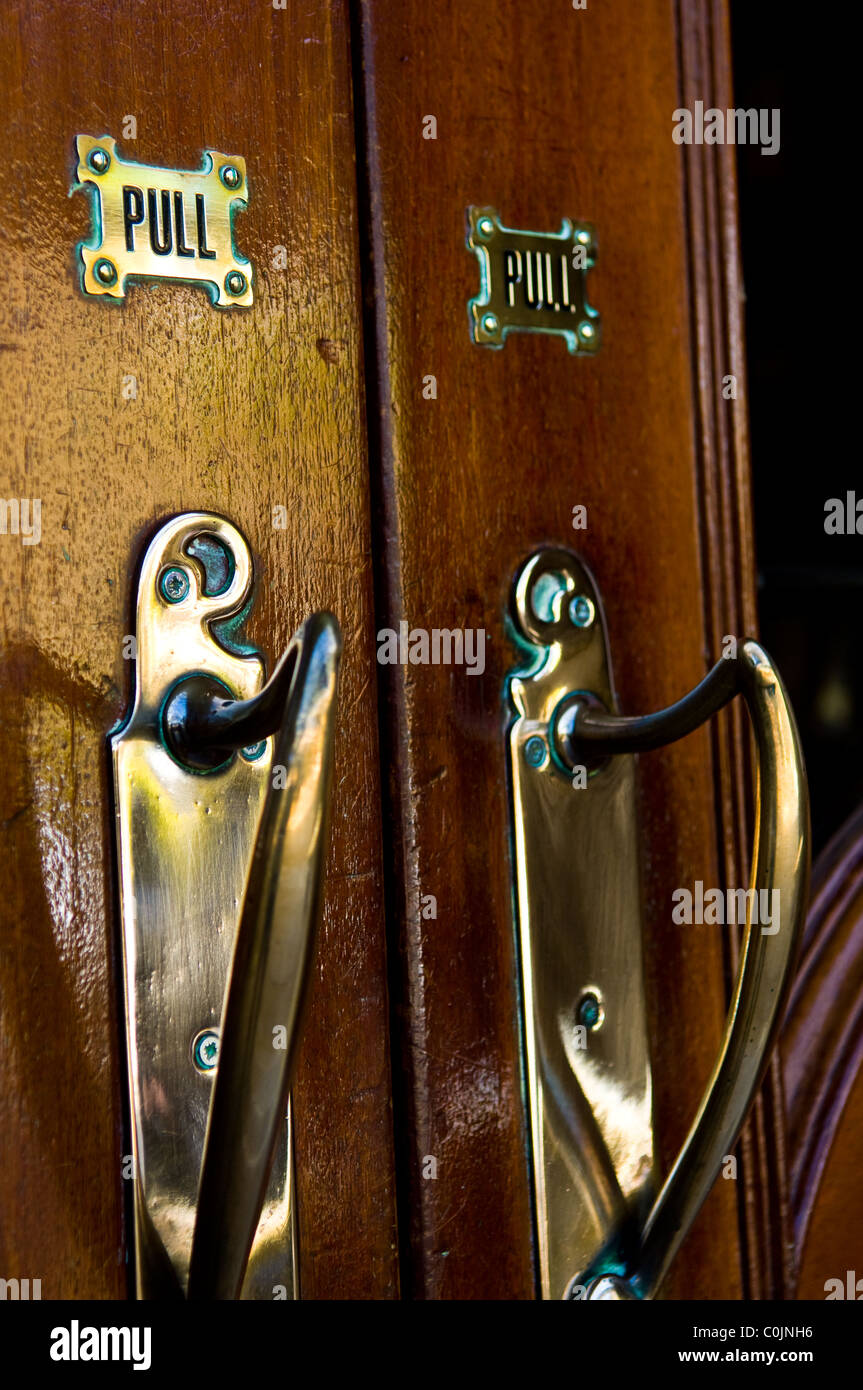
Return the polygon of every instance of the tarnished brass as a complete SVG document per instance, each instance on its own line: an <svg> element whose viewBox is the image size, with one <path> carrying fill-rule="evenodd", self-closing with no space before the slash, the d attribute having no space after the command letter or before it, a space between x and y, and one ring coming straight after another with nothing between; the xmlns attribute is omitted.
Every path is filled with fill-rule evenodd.
<svg viewBox="0 0 863 1390"><path fill-rule="evenodd" d="M615 715L600 600L588 570L570 552L547 550L532 556L517 578L514 607L521 638L535 645L536 663L510 679L517 716L509 735L528 1079L543 1296L610 1300L654 1296L737 1137L768 1060L793 975L804 922L809 869L808 796L799 738L781 680L765 652L753 641L740 641L693 692L665 711L639 718ZM658 1197L647 1207L654 1181L650 1127L650 1076L645 1033L632 789L632 755L684 737L737 693L744 695L754 727L759 760L756 841L752 872L754 893L777 892L782 915L775 931L753 923L753 898L747 895L745 933L735 989L717 1062L684 1145ZM572 1044L574 1021L582 1023L581 1047Z"/></svg>
<svg viewBox="0 0 863 1390"><path fill-rule="evenodd" d="M78 245L81 285L86 295L124 299L128 280L171 279L204 284L214 302L222 307L250 306L253 301L253 270L249 261L238 254L233 244L232 217L234 208L248 203L245 159L206 150L201 171L181 171L135 163L121 158L111 136L96 137L77 135L77 188L86 187L93 193L94 223L91 239Z"/></svg>
<svg viewBox="0 0 863 1390"><path fill-rule="evenodd" d="M480 291L468 303L470 329L475 343L501 349L509 332L520 331L558 334L564 338L571 353L594 354L600 346L600 315L586 300L586 272L595 265L597 252L596 232L592 224L564 220L558 233L538 233L506 227L493 207L471 207L467 211L468 222L467 247L476 253L480 269Z"/></svg>
<svg viewBox="0 0 863 1390"><path fill-rule="evenodd" d="M238 619L251 594L252 574L249 547L232 523L210 513L189 513L166 523L146 551L138 588L135 699L129 720L112 738L135 1177L137 1288L140 1297L184 1296L194 1240L199 1256L193 1296L255 1298L296 1297L292 1242L290 1130L286 1093L322 873L339 639L334 619L320 614L301 629L268 689L282 675L285 722L281 730L236 753L226 744L230 705L218 738L225 754L210 771L195 771L171 753L163 715L173 692L191 676L203 676L229 700L251 702L263 683L261 658L229 650L212 625ZM227 563L214 591L201 545L217 548ZM223 1211L213 1180L221 1174L219 1186L230 1193L230 1212ZM199 1220L199 1178L209 1194L204 1220ZM241 705L240 738L248 729L248 704ZM210 1112L214 1080L220 1100L216 1120Z"/></svg>

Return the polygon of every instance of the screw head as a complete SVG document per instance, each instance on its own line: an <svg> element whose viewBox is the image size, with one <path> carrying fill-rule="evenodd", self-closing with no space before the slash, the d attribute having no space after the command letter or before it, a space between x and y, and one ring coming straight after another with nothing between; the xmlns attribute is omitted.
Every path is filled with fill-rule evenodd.
<svg viewBox="0 0 863 1390"><path fill-rule="evenodd" d="M581 629L589 628L595 620L595 606L592 600L586 595L577 595L569 603L569 615L573 625Z"/></svg>
<svg viewBox="0 0 863 1390"><path fill-rule="evenodd" d="M577 1008L577 1018L579 1025L584 1026L589 1032L598 1028L604 1019L604 1011L601 1003L596 993L592 991L586 991L579 1001Z"/></svg>
<svg viewBox="0 0 863 1390"><path fill-rule="evenodd" d="M220 1040L219 1033L213 1029L205 1029L198 1034L193 1043L192 1049L193 1063L200 1072L209 1072L215 1069L218 1061L220 1046Z"/></svg>
<svg viewBox="0 0 863 1390"><path fill-rule="evenodd" d="M494 231L494 224L491 218L486 216L479 219L477 229L481 237L486 238L490 237Z"/></svg>
<svg viewBox="0 0 863 1390"><path fill-rule="evenodd" d="M104 174L110 166L111 162L111 157L109 153L101 147L94 147L89 153L87 157L87 164L90 169L98 175Z"/></svg>
<svg viewBox="0 0 863 1390"><path fill-rule="evenodd" d="M580 230L577 234L576 239L581 245L589 245L591 240L590 233L584 230Z"/></svg>
<svg viewBox="0 0 863 1390"><path fill-rule="evenodd" d="M117 282L118 274L117 269L113 262L107 258L101 258L95 263L93 272L95 277L102 285L110 286Z"/></svg>
<svg viewBox="0 0 863 1390"><path fill-rule="evenodd" d="M245 275L237 270L232 270L226 277L224 283L226 291L233 296L238 296L245 292L247 283Z"/></svg>
<svg viewBox="0 0 863 1390"><path fill-rule="evenodd" d="M626 1279L614 1274L606 1274L591 1280L584 1293L584 1299L592 1301L636 1301L637 1297L632 1285Z"/></svg>
<svg viewBox="0 0 863 1390"><path fill-rule="evenodd" d="M490 334L495 334L498 329L498 320L496 315L490 313L483 316L482 321L482 325L485 331Z"/></svg>
<svg viewBox="0 0 863 1390"><path fill-rule="evenodd" d="M253 762L259 760L263 755L266 749L266 741L262 741L255 744L249 745L241 749L241 755L243 759L249 762Z"/></svg>
<svg viewBox="0 0 863 1390"><path fill-rule="evenodd" d="M189 592L189 578L183 569L172 567L163 572L159 582L159 587L162 597L172 605L183 601Z"/></svg>
<svg viewBox="0 0 863 1390"><path fill-rule="evenodd" d="M527 741L524 747L524 756L528 765L534 768L539 768L543 766L547 757L547 750L545 741L541 736L533 735Z"/></svg>
<svg viewBox="0 0 863 1390"><path fill-rule="evenodd" d="M221 180L225 187L232 190L237 188L240 184L242 180L239 170L234 165L226 164L221 167L219 175Z"/></svg>
<svg viewBox="0 0 863 1390"><path fill-rule="evenodd" d="M586 341L592 340L595 335L595 330L593 325L587 321L583 321L578 326L578 333L581 338Z"/></svg>

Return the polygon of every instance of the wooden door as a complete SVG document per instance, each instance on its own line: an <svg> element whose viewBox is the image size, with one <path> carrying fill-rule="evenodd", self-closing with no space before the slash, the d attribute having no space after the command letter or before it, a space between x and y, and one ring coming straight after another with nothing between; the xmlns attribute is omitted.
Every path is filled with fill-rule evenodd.
<svg viewBox="0 0 863 1390"><path fill-rule="evenodd" d="M301 1282L305 1297L394 1297L398 1288L381 860L368 477L363 404L354 154L348 22L344 6L222 8L174 3L109 5L76 0L4 9L2 125L16 149L3 190L2 234L9 279L2 306L4 453L2 497L41 499L41 543L3 534L3 909L0 1266L8 1276L43 1278L43 1297L116 1297L126 1289L121 1005L106 734L128 708L131 686L122 638L133 631L135 573L146 545L163 521L179 511L210 510L229 516L254 549L258 594L250 637L274 664L297 625L317 607L334 610L346 634L325 910L294 1099ZM74 247L90 235L91 211L85 195L67 196L74 177L76 133L113 134L128 159L195 170L206 147L244 155L252 197L234 226L238 245L256 269L254 310L215 310L201 288L168 283L134 286L121 306L81 296Z"/></svg>
<svg viewBox="0 0 863 1390"><path fill-rule="evenodd" d="M369 340L370 432L381 601L387 624L481 627L489 633L486 679L466 680L446 668L387 667L383 731L390 776L385 816L394 845L389 884L399 952L394 990L403 1072L395 1096L408 1180L402 1277L415 1298L534 1297L536 1281L518 1010L506 785L503 773L504 678L516 659L505 621L509 586L520 563L539 545L573 545L588 563L603 593L622 710L657 710L693 687L720 654L725 635L757 632L734 147L674 142L674 111L733 107L728 12L722 0L667 5L436 7L363 0L357 26L362 59ZM828 1247L836 1242L835 1206L842 1203L852 1248L863 1215L844 1178L859 1128L859 1081L842 1119L859 1065L859 906L848 881L858 851L851 831L833 854L843 871L819 869L822 924L835 928L827 955L813 921L806 977L787 1036L785 1076L774 1057L738 1149L737 1182L718 1180L664 1287L665 1298L785 1298L798 1289L801 1245L819 1194L833 1212L811 1227ZM735 932L681 936L668 919L672 890L682 883L746 884L751 850L751 759L744 716L735 708L684 742L641 761L639 780L649 1019L661 1168L667 1173L693 1115L716 1052L739 949ZM477 262L465 249L465 209L493 205L508 226L555 232L564 216L594 223L600 243L588 290L603 319L601 351L575 360L557 337L513 333L499 352L472 343L464 308L479 289ZM843 1137L832 1168L837 1186L819 1186L840 1123ZM855 961L844 995L834 994L836 971ZM587 529L573 530L573 507L587 508ZM437 896L436 921L422 911L426 894Z"/></svg>
<svg viewBox="0 0 863 1390"><path fill-rule="evenodd" d="M403 965L399 1010L407 1069L401 1101L412 1170L411 1288L424 1297L531 1297L535 1288L521 1085L500 691L514 655L504 625L508 587L522 560L539 544L576 544L602 586L622 709L642 711L668 704L700 679L726 633L754 628L743 406L720 398L723 374L743 375L737 305L733 170L727 149L683 150L670 139L672 110L698 90L723 103L728 56L721 7L627 6L625 27L615 9L531 11L515 6L427 13L421 4L393 6L363 6L366 141L380 413L373 455L385 529L386 595L391 621L483 627L489 632L487 678L461 681L445 668L396 669L387 704L390 760L399 770L391 791ZM666 1170L687 1129L720 1039L728 964L717 938L682 939L668 929L666 905L675 884L738 874L746 848L740 729L728 718L661 755L640 778L651 1021L662 1157ZM590 220L599 230L599 263L589 276L591 299L603 316L603 345L595 357L575 360L554 337L513 334L498 353L471 343L464 306L477 289L477 266L463 245L466 206L494 205L509 226L556 231L562 216ZM740 1297L748 1277L771 1278L758 1224L740 1229L735 1189L718 1184L671 1279L671 1296ZM437 894L438 920L422 920L419 898ZM438 376L438 399L426 401L421 387L428 372ZM421 1177L424 1154L437 1155L437 1180ZM437 115L437 140L421 138L425 115ZM587 507L587 530L572 531L575 505ZM746 1182L772 1156L750 1153Z"/></svg>
<svg viewBox="0 0 863 1390"><path fill-rule="evenodd" d="M3 13L2 120L10 156L2 191L3 499L41 503L40 543L2 534L3 914L0 963L0 1274L43 1279L44 1297L122 1297L127 1292L126 1147L116 896L106 736L129 706L131 671L122 645L131 628L135 570L158 525L178 511L212 509L238 524L254 550L259 595L249 636L274 661L303 617L321 606L335 611L346 637L324 917L294 1095L300 1288L303 1298L532 1299L537 1288L506 781L504 680L516 657L504 616L517 566L540 544L575 546L602 587L621 709L642 713L668 704L697 684L729 635L757 633L733 148L674 143L671 116L678 107L733 105L725 0L484 8L375 0L211 6L41 0ZM858 986L837 1000L834 974L859 948L859 907L839 891L858 871L853 835L824 868L812 946L781 1056L774 1058L740 1145L738 1181L717 1181L663 1289L667 1299L780 1298L814 1287L836 1239L835 1205L850 1198L849 1145L859 1130ZM666 1172L683 1139L717 1051L738 949L734 934L680 934L668 921L672 890L696 879L726 887L748 881L752 772L744 715L732 709L682 743L641 761L638 779L649 1019L660 1165ZM234 229L256 272L253 308L221 312L194 285L136 284L121 307L81 295L74 247L91 232L88 199L70 191L76 133L114 134L130 159L192 170L207 147L243 154L252 194ZM600 252L588 289L604 325L601 351L582 359L552 335L512 334L500 352L472 342L466 311L479 271L465 244L466 208L492 204L510 226L553 232L565 216L596 225ZM378 632L401 624L485 631L485 671L377 663ZM805 1119L813 1094L830 1113L826 1148ZM804 1063L826 1035L836 1043L817 1076ZM797 1284L807 1231L816 1253Z"/></svg>

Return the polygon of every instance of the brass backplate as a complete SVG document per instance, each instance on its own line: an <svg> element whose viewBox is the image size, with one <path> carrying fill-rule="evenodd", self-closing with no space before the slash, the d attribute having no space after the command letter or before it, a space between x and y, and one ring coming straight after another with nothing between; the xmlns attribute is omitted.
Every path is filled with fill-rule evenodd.
<svg viewBox="0 0 863 1390"><path fill-rule="evenodd" d="M135 703L128 721L112 738L129 1071L136 1187L136 1260L139 1297L185 1293L196 1211L198 1182L215 1069L201 1069L200 1034L219 1034L229 970L259 819L271 774L273 738L206 774L193 773L175 762L162 740L160 711L175 682L195 672L217 677L233 698L248 699L262 687L263 665L258 656L228 650L213 632L212 624L238 618L251 593L251 556L245 540L231 523L210 513L187 513L164 525L149 546L140 573L137 606ZM268 1300L295 1296L291 1209L290 1123L287 1117L283 1144L278 1145L271 1180L248 1265L242 1298ZM192 553L199 538L219 548L227 561L223 591L209 594L205 564Z"/></svg>
<svg viewBox="0 0 863 1390"><path fill-rule="evenodd" d="M594 354L600 346L600 316L586 299L586 273L596 263L597 243L595 228L589 223L563 220L559 233L544 233L520 230L503 225L494 207L471 207L467 209L468 224L467 247L476 253L480 269L480 292L468 302L470 328L474 343L500 349L510 331L558 334L564 338L571 353Z"/></svg>
<svg viewBox="0 0 863 1390"><path fill-rule="evenodd" d="M597 588L587 568L569 551L548 549L534 554L517 575L513 605L517 639L531 660L509 676L509 696L516 715L509 732L510 791L521 968L524 1037L541 1288L543 1298L580 1297L587 1274L601 1256L604 1271L625 1266L624 1249L640 1227L656 1193L651 1077L642 971L642 926L633 756L618 756L596 769L567 770L553 745L554 714L568 695L587 691L612 711L614 697L605 623Z"/></svg>
<svg viewBox="0 0 863 1390"><path fill-rule="evenodd" d="M237 253L233 243L232 218L234 207L247 205L246 165L243 158L206 150L201 171L180 171L122 160L112 136L93 137L81 134L76 137L78 187L87 187L93 191L94 225L91 240L79 244L80 278L84 294L118 300L125 298L128 280L177 280L204 284L216 304L222 307L250 306L253 301L251 264Z"/></svg>

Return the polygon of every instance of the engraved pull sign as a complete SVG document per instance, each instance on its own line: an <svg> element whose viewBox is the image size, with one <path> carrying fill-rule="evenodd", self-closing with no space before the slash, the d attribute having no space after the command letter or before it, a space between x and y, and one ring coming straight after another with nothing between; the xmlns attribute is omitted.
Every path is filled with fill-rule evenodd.
<svg viewBox="0 0 863 1390"><path fill-rule="evenodd" d="M204 284L214 304L228 308L252 305L253 266L237 253L233 243L232 222L233 209L247 204L246 164L242 157L206 150L201 171L179 171L122 160L112 137L76 136L78 162L76 190L85 187L93 193L93 234L78 246L80 285L86 296L125 299L127 280L175 280Z"/></svg>

